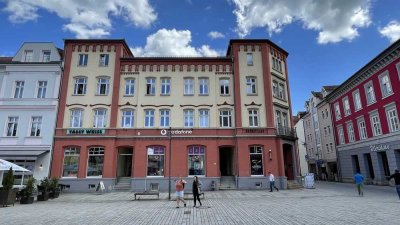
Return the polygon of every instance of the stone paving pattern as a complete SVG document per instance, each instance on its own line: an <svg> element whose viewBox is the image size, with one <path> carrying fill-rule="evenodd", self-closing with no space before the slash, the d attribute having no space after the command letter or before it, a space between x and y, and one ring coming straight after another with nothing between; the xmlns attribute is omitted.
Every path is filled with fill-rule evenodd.
<svg viewBox="0 0 400 225"><path fill-rule="evenodd" d="M136 224L171 224L175 225L186 224L311 224L377 224L400 225L400 202L393 187L366 186L363 197L358 196L354 184L334 183L326 183L317 183L315 189L280 190L279 192L270 192L266 190L256 190L252 191L240 190L206 192L202 208L193 208L193 201L188 199L188 206L177 209L175 201L168 201L168 193L160 193L160 200L153 200L155 196L140 196L140 200L135 200L132 192L116 192L100 194L94 193L62 193L59 198L43 202L35 202L29 205L22 205L18 203L13 206L0 208L0 225L18 225L31 224L40 225L105 224L109 225Z"/></svg>

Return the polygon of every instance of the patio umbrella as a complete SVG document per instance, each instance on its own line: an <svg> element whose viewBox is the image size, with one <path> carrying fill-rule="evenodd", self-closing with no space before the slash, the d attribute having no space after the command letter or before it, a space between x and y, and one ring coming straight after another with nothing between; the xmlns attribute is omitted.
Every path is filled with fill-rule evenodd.
<svg viewBox="0 0 400 225"><path fill-rule="evenodd" d="M18 165L2 159L0 159L0 186L2 183L4 171L8 171L11 167L13 171L15 171L30 172L30 170L24 168Z"/></svg>

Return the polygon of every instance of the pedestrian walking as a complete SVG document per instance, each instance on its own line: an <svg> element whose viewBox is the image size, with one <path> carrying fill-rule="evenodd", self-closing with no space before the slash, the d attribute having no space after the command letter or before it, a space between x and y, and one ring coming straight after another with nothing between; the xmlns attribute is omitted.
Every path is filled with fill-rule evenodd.
<svg viewBox="0 0 400 225"><path fill-rule="evenodd" d="M269 173L268 171L269 176L270 192L273 192L273 188L277 189L275 190L278 191L280 190L275 186L275 179L273 174L269 171Z"/></svg>
<svg viewBox="0 0 400 225"><path fill-rule="evenodd" d="M200 188L202 183L201 182L196 175L195 177L194 175L194 178L192 186L192 190L194 202L194 206L192 207L196 207L196 199L197 199L200 205L201 207L202 205L202 204L200 200L200 195L201 191Z"/></svg>
<svg viewBox="0 0 400 225"><path fill-rule="evenodd" d="M182 201L184 203L184 207L186 207L186 201L184 199L184 189L186 182L186 181L181 178L183 177L179 177L179 179L175 182L176 192L176 200L177 204L176 208L179 208L179 203Z"/></svg>
<svg viewBox="0 0 400 225"><path fill-rule="evenodd" d="M395 174L393 174L386 179L390 180L394 178L396 189L399 199L400 199L400 173L398 169L396 169L394 173Z"/></svg>
<svg viewBox="0 0 400 225"><path fill-rule="evenodd" d="M355 183L358 191L359 196L363 196L363 190L364 176L359 172L361 171L357 171L355 175L354 176Z"/></svg>

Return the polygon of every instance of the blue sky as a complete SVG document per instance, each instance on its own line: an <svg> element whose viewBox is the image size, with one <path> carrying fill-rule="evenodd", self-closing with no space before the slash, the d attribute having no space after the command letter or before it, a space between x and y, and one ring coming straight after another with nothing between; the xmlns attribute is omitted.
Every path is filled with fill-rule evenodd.
<svg viewBox="0 0 400 225"><path fill-rule="evenodd" d="M0 56L13 56L24 41L54 42L57 47L63 48L63 39L72 38L124 38L136 56L216 56L225 54L229 39L248 38L269 39L289 52L288 64L293 114L304 109L304 103L309 97L312 90L319 91L323 85L334 85L342 82L367 63L379 53L400 37L400 0L282 0L278 1L274 0L110 0L106 1L84 0L0 0L0 23L1 31Z"/></svg>

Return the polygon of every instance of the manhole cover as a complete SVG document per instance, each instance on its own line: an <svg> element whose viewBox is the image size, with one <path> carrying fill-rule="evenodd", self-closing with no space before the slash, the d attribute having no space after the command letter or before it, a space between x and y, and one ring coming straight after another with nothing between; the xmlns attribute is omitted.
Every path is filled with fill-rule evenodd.
<svg viewBox="0 0 400 225"><path fill-rule="evenodd" d="M191 214L191 211L190 210L186 210L185 212L184 210L184 214Z"/></svg>

